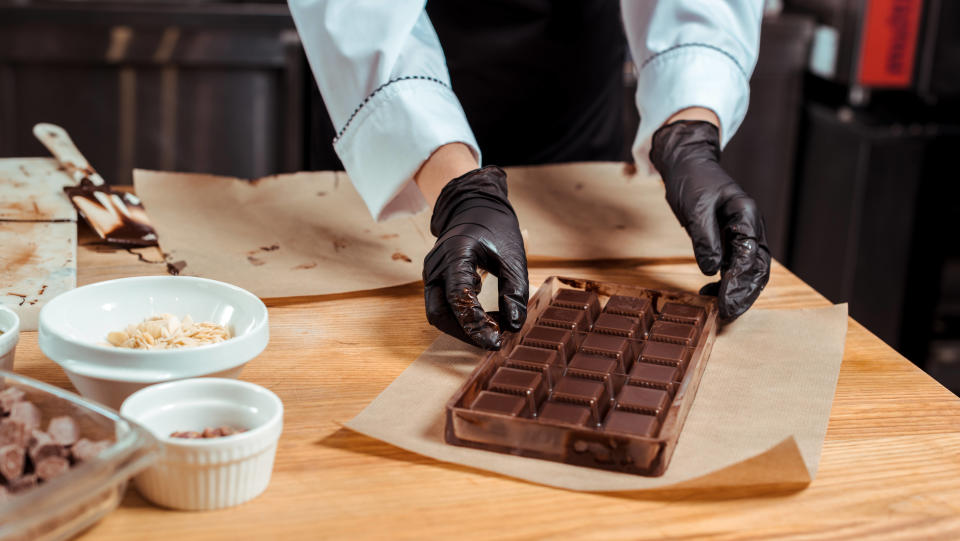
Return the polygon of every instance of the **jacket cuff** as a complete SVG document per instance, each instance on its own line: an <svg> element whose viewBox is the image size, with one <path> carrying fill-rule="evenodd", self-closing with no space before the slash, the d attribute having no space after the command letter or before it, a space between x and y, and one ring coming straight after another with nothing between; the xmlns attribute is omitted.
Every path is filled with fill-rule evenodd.
<svg viewBox="0 0 960 541"><path fill-rule="evenodd" d="M445 144L459 142L468 145L480 163L479 148L462 108L452 90L442 82L429 78L410 77L397 79L377 89L357 109L334 141L334 147L354 185L375 219L381 221L390 218L414 214L426 208L426 202L413 180L413 176L436 149Z"/></svg>
<svg viewBox="0 0 960 541"><path fill-rule="evenodd" d="M722 149L736 132L745 116L749 100L749 79L743 68L730 55L715 47L704 44L683 44L670 49L650 58L639 67L636 101L641 120L633 150L636 163L642 163L646 156L652 134L677 112L690 107L702 107L712 110L720 119L721 145Z"/></svg>

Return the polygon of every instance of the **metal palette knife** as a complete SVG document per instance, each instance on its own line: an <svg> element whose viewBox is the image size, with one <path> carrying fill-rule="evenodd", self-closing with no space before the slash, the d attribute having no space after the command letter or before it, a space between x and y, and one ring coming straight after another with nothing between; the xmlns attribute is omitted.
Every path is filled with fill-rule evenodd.
<svg viewBox="0 0 960 541"><path fill-rule="evenodd" d="M33 129L34 134L59 162L69 175L76 181L78 185L63 187L66 194L79 213L101 238L111 243L133 246L148 246L157 245L157 235L146 214L139 198L132 194L111 190L78 149L65 130L57 125L39 122Z"/></svg>

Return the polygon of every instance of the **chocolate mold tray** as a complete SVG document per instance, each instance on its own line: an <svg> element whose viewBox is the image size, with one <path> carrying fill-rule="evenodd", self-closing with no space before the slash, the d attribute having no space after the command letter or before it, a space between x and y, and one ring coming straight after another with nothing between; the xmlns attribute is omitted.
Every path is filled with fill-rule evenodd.
<svg viewBox="0 0 960 541"><path fill-rule="evenodd" d="M547 279L528 303L528 318L521 332L506 336L501 350L488 353L446 406L445 440L451 444L562 462L570 464L649 476L661 476L668 466L703 373L717 333L717 305L714 297L628 285L554 276Z"/></svg>

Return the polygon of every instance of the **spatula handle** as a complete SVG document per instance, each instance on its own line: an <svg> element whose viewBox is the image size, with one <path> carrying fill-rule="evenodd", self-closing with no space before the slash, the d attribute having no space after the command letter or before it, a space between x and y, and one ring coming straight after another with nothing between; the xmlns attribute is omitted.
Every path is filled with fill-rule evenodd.
<svg viewBox="0 0 960 541"><path fill-rule="evenodd" d="M37 123L33 129L33 133L61 164L67 172L78 184L85 178L97 186L105 184L104 180L92 167L76 146L66 131L62 127L48 123Z"/></svg>

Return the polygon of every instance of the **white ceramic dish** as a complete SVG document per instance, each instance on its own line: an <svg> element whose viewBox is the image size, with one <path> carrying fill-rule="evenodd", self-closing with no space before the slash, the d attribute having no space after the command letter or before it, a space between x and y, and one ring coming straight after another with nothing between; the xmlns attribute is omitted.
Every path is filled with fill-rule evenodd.
<svg viewBox="0 0 960 541"><path fill-rule="evenodd" d="M192 277L158 276L117 279L84 286L59 295L45 305L39 315L38 338L41 351L62 367L80 394L115 408L129 395L139 389L158 382L203 376L238 377L244 365L262 352L269 340L268 314L265 305L254 295L238 287L212 280ZM160 313L170 313L182 318L188 314L197 322L208 321L227 326L234 337L223 342L190 348L163 350L137 350L113 347L105 343L107 335Z"/></svg>
<svg viewBox="0 0 960 541"><path fill-rule="evenodd" d="M15 349L19 339L19 317L15 312L4 306L0 306L0 342L0 370L13 371Z"/></svg>
<svg viewBox="0 0 960 541"><path fill-rule="evenodd" d="M212 510L237 505L260 495L269 484L277 445L282 429L283 405L276 395L263 387L239 380L216 378L198 378L164 383L145 388L131 395L123 404L120 410L122 416L135 421L149 430L161 442L163 449L159 460L135 478L135 486L144 497L158 505L182 510ZM227 437L204 439L170 438L172 432L188 430L202 431L206 427L216 427L224 425L247 429L242 433Z"/></svg>

